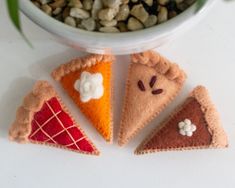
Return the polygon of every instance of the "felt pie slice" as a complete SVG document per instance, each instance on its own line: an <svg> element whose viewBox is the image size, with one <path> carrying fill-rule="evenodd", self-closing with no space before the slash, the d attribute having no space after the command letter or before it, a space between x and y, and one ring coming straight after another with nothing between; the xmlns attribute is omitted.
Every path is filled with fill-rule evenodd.
<svg viewBox="0 0 235 188"><path fill-rule="evenodd" d="M24 98L23 103L17 110L16 118L10 129L9 134L10 139L20 143L28 142L53 146L70 150L86 154L98 155L99 153L95 147L88 139L83 131L79 127L70 115L66 108L63 104L51 85L45 81L38 81L34 86L33 90Z"/></svg>
<svg viewBox="0 0 235 188"><path fill-rule="evenodd" d="M132 55L131 58L132 62L129 68L128 78L126 85L126 92L124 100L124 104L121 119L118 143L121 145L125 144L132 138L154 118L158 116L163 109L175 98L181 89L183 85L186 78L184 71L180 69L178 65L171 62L157 53L150 51L146 52Z"/></svg>
<svg viewBox="0 0 235 188"><path fill-rule="evenodd" d="M80 109L83 114L88 118L93 125L104 138L107 142L112 140L113 127L112 116L112 109L111 100L112 96L111 72L112 72L111 68L114 57L110 55L90 55L85 57L75 59L67 63L62 65L52 72L52 76L55 80L59 81L62 86L75 103Z"/></svg>
<svg viewBox="0 0 235 188"><path fill-rule="evenodd" d="M199 86L194 89L190 95L182 105L164 122L154 130L152 134L146 138L140 146L136 149L135 153L138 154L152 153L153 152L175 150L197 149L208 148L224 148L228 146L227 137L221 125L218 113L212 103L207 91L205 87Z"/></svg>

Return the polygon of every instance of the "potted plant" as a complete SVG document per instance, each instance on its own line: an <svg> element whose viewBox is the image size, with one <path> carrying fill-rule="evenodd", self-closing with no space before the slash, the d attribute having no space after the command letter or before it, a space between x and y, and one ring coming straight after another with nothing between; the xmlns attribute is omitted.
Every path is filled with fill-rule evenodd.
<svg viewBox="0 0 235 188"><path fill-rule="evenodd" d="M19 14L19 3L21 3L22 10L29 18L42 27L56 36L59 36L64 41L71 46L90 52L101 53L105 53L105 50L111 50L117 54L121 54L135 52L149 49L150 48L156 47L165 42L165 38L169 38L169 35L176 35L171 32L188 20L188 17L195 17L192 16L193 9L189 12L184 15L178 17L180 18L175 19L175 23L170 22L166 24L160 24L160 28L154 28L146 29L132 33L128 32L124 34L113 34L107 33L107 34L95 32L91 34L90 32L79 31L75 31L74 28L69 28L63 24L63 25L45 15L41 12L37 10L33 11L32 9L36 9L38 7L34 7L30 1L6 0L8 9L9 15L13 23L18 30L22 35L25 40L30 44L25 36L22 31ZM209 0L195 0L197 1L195 6L197 11L205 4L210 4L205 2ZM131 47L130 46L128 50L124 48L129 44L131 44L136 47ZM151 46L150 43L143 42L152 39ZM97 42L94 47L93 45L95 41Z"/></svg>

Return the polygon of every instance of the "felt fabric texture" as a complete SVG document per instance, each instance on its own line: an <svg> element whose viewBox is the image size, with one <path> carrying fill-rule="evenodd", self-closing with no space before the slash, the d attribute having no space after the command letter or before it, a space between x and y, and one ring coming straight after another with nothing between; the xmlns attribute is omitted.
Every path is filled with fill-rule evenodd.
<svg viewBox="0 0 235 188"><path fill-rule="evenodd" d="M205 88L199 85L192 93L181 106L177 108L175 113L159 126L156 129L151 135L147 137L143 143L137 148L135 153L138 154L150 153L152 152L174 150L194 149L205 148L212 148L227 147L228 146L226 135L223 130L219 122L217 113L209 98L209 96ZM179 130L178 123L185 120L185 119L189 119L196 126L196 130L191 137L180 135ZM208 117L208 112L209 114L210 117Z"/></svg>
<svg viewBox="0 0 235 188"><path fill-rule="evenodd" d="M112 81L111 75L112 69L112 58L109 56L102 57L102 55L91 55L83 58L79 58L61 66L55 70L52 74L54 78L58 80L58 75L61 75L61 72L65 72L59 78L59 80L64 89L69 95L82 112L90 121L93 125L103 137L106 141L111 142L112 140L113 129L112 112ZM101 73L103 77L103 81L104 93L102 97L98 99L92 99L87 102L82 102L80 98L80 94L74 87L74 83L79 79L81 75L85 71L91 73ZM61 67L63 67L63 71L61 71Z"/></svg>
<svg viewBox="0 0 235 188"><path fill-rule="evenodd" d="M90 143L86 139L83 134L75 124L68 114L63 110L57 99L54 97L44 103L42 107L39 111L35 113L31 124L32 126L31 132L28 139L34 142L47 143L52 144L56 146L57 145L68 148L68 149L80 151L90 153L94 152L94 149Z"/></svg>
<svg viewBox="0 0 235 188"><path fill-rule="evenodd" d="M154 118L158 116L163 109L172 101L182 88L185 79L185 73L176 65L169 62L164 59L159 55L155 53L151 52L151 55L156 59L151 59L148 52L145 54L137 54L133 55L131 64L129 68L128 79L126 85L126 91L121 119L118 142L120 146L130 142L128 141L132 138ZM156 68L157 62L153 60L161 61L160 65ZM178 78L183 78L184 78L179 81Z"/></svg>
<svg viewBox="0 0 235 188"><path fill-rule="evenodd" d="M76 123L73 119L53 88L47 81L37 81L34 86L31 92L24 98L23 103L18 109L16 114L16 118L9 131L9 139L21 143L26 143L28 142L53 146L86 154L98 155L99 151L95 147L89 140L84 133Z"/></svg>

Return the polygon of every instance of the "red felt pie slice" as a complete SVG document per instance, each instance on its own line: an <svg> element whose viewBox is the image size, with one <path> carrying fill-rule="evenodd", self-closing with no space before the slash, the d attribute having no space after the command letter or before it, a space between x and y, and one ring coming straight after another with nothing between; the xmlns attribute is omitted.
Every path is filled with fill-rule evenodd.
<svg viewBox="0 0 235 188"><path fill-rule="evenodd" d="M136 150L136 154L141 154L161 151L178 150L192 149L211 148L222 148L227 147L228 144L227 137L220 123L219 116L214 106L211 101L207 92L206 88L202 86L198 86L191 94L188 98L183 105L178 108L175 113L172 114L168 120L167 120L154 131L151 135L146 138L143 142Z"/></svg>
<svg viewBox="0 0 235 188"><path fill-rule="evenodd" d="M98 150L94 146L88 139L82 130L78 126L72 118L52 87L48 82L44 81L38 81L35 85L32 91L25 98L22 105L17 111L16 119L11 128L9 134L10 139L19 142L29 142L41 144L49 145L66 149L74 151L81 153L97 155L99 154Z"/></svg>

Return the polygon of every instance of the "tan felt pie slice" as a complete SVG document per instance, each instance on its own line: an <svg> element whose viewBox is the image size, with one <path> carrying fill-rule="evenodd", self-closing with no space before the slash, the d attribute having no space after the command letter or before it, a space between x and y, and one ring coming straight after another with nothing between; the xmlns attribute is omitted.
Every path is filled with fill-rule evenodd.
<svg viewBox="0 0 235 188"><path fill-rule="evenodd" d="M16 118L10 129L9 134L10 139L20 143L29 142L39 144L43 144L57 147L81 153L94 155L98 155L99 151L95 147L88 139L83 131L79 127L70 115L51 85L45 81L38 81L34 86L33 90L24 98L23 103L17 110Z"/></svg>
<svg viewBox="0 0 235 188"><path fill-rule="evenodd" d="M178 65L172 63L168 60L156 53L152 51L148 51L146 52L132 55L131 59L132 61L129 70L128 77L126 85L126 92L122 114L120 126L119 137L118 141L119 145L124 145L152 120L153 118L157 117L164 108L174 99L181 89L186 78L184 71L180 69Z"/></svg>
<svg viewBox="0 0 235 188"><path fill-rule="evenodd" d="M73 60L68 63L62 65L52 72L52 75L55 80L59 81L65 90L73 100L83 113L90 121L99 132L105 139L107 142L112 140L113 125L112 116L112 110L111 101L112 95L111 72L112 64L114 57L110 55L90 55L82 58L78 58Z"/></svg>
<svg viewBox="0 0 235 188"><path fill-rule="evenodd" d="M146 138L140 146L136 149L135 153L138 154L152 153L153 152L175 150L195 149L208 148L224 148L228 146L227 137L220 123L218 112L216 110L210 99L206 88L202 86L197 86L186 100L183 105L178 108L175 113L174 113L154 131L151 135Z"/></svg>

